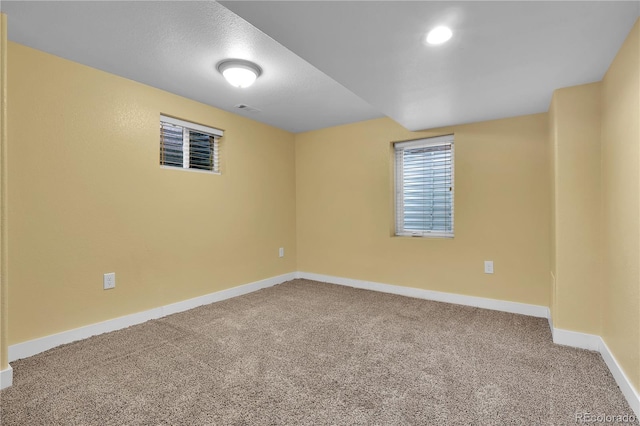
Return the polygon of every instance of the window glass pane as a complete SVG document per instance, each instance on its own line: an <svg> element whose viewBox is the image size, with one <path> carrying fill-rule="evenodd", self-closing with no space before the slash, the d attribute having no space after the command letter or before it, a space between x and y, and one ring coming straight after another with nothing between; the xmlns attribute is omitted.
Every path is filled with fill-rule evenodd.
<svg viewBox="0 0 640 426"><path fill-rule="evenodd" d="M190 162L189 167L194 169L213 170L214 161L213 152L214 143L215 143L214 137L200 132L190 131L189 137L190 145L189 152Z"/></svg>
<svg viewBox="0 0 640 426"><path fill-rule="evenodd" d="M160 165L185 169L194 169L212 171L219 174L218 138L222 136L222 131L212 128L210 133L205 126L191 123L195 128L184 126L189 123L169 117L161 116L160 129Z"/></svg>
<svg viewBox="0 0 640 426"><path fill-rule="evenodd" d="M397 188L397 233L403 235L417 234L421 235L436 234L453 234L453 206L452 141L434 145L429 140L425 140L425 145L411 143L410 146L400 147L396 146Z"/></svg>
<svg viewBox="0 0 640 426"><path fill-rule="evenodd" d="M181 127L172 125L165 123L161 123L161 136L160 159L160 164L168 166L179 167L183 167L183 130Z"/></svg>

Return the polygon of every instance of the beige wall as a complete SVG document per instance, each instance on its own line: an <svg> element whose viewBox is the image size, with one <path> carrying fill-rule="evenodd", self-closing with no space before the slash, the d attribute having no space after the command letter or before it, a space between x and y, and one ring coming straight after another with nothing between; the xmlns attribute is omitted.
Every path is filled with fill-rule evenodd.
<svg viewBox="0 0 640 426"><path fill-rule="evenodd" d="M159 90L9 42L9 205L9 261L11 265L9 343L16 343L286 273L296 271L294 138L292 134ZM162 113L226 130L221 143L222 175L159 168L159 117ZM102 291L102 275L116 271L116 289ZM285 247L286 257L278 258L278 247Z"/></svg>
<svg viewBox="0 0 640 426"><path fill-rule="evenodd" d="M640 24L637 22L607 72L602 82L602 161L603 231L603 332L602 337L636 388L640 390L640 178L640 68L639 64L640 48Z"/></svg>
<svg viewBox="0 0 640 426"><path fill-rule="evenodd" d="M296 270L539 305L551 305L555 327L602 335L634 385L640 390L640 103L639 32L637 23L601 83L556 90L548 114L539 114L412 133L385 118L294 135L202 104L9 42L9 219L10 304L8 333L0 326L0 369L6 366L6 343L12 344ZM392 142L451 133L455 133L455 239L394 237ZM160 112L223 129L221 176L162 169L158 166L158 121ZM117 289L102 291L102 273L117 272ZM495 261L495 275L483 274L483 260ZM0 293L0 319L7 316L7 294ZM286 258L277 258L277 247L286 247Z"/></svg>
<svg viewBox="0 0 640 426"><path fill-rule="evenodd" d="M6 166L7 128L7 42L7 22L6 15L0 13L0 370L5 370L8 366L8 309L7 256L7 243L6 198L6 177L7 173Z"/></svg>
<svg viewBox="0 0 640 426"><path fill-rule="evenodd" d="M640 389L640 111L640 30L637 22L601 82L556 90L549 110L549 143L551 148L552 204L551 245L550 249L552 274L556 278L551 307L555 327L569 330L601 335L636 389Z"/></svg>
<svg viewBox="0 0 640 426"><path fill-rule="evenodd" d="M556 217L557 181L557 144L558 140L557 136L556 103L555 94L552 98L548 113L548 141L549 175L550 205L550 224L549 228L550 234L550 272L549 281L550 301L549 305L550 311L550 320L553 327L553 321L556 316L556 278L557 274L556 261L556 237L557 239L556 227L557 215Z"/></svg>
<svg viewBox="0 0 640 426"><path fill-rule="evenodd" d="M552 291L553 299L552 311L554 327L593 334L600 334L601 235L600 144L600 83L589 84L556 90L553 96L550 112L550 138L553 160L551 167L553 177L551 262L555 285Z"/></svg>
<svg viewBox="0 0 640 426"><path fill-rule="evenodd" d="M533 115L413 133L385 118L309 132L296 135L296 167L298 270L412 287L549 306L549 163L547 139L547 114ZM394 214L392 142L455 132L455 239L392 237ZM495 261L495 275L483 274L483 260Z"/></svg>

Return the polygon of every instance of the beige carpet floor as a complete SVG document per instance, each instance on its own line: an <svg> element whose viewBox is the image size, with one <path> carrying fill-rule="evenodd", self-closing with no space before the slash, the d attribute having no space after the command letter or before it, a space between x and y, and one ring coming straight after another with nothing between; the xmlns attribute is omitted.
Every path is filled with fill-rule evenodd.
<svg viewBox="0 0 640 426"><path fill-rule="evenodd" d="M0 392L1 425L225 425L422 424L575 424L576 413L633 415L599 353L553 345L547 320L403 297L297 279L282 285L74 343L14 363L14 386Z"/></svg>

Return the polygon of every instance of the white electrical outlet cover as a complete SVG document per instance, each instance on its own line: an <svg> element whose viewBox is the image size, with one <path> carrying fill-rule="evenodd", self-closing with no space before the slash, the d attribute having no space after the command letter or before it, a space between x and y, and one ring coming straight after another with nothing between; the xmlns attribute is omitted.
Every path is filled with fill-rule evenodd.
<svg viewBox="0 0 640 426"><path fill-rule="evenodd" d="M111 289L115 288L115 283L116 285L115 278L115 273L105 273L103 277L103 288L104 290Z"/></svg>

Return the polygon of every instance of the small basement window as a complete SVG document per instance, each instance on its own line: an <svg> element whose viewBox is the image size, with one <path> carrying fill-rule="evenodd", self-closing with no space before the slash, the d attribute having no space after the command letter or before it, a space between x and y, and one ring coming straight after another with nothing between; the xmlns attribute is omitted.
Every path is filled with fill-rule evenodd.
<svg viewBox="0 0 640 426"><path fill-rule="evenodd" d="M223 135L224 131L162 115L160 115L160 165L165 167L201 170L220 174L219 163L219 140Z"/></svg>
<svg viewBox="0 0 640 426"><path fill-rule="evenodd" d="M454 205L454 139L453 135L403 142L394 143L396 178L395 184L396 194L396 235L401 236L434 237L454 237L453 219Z"/></svg>

